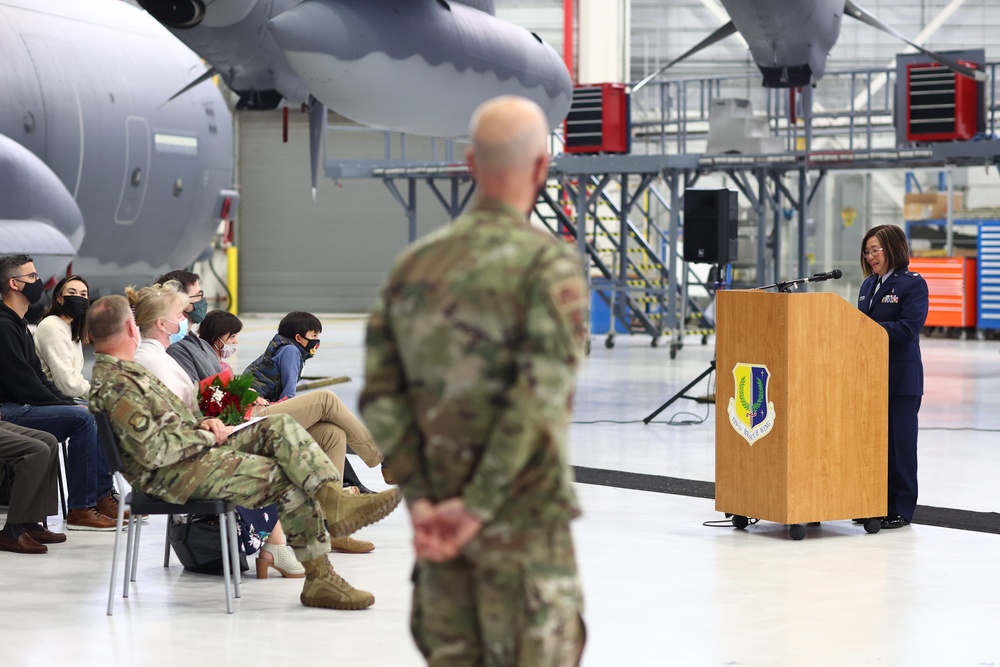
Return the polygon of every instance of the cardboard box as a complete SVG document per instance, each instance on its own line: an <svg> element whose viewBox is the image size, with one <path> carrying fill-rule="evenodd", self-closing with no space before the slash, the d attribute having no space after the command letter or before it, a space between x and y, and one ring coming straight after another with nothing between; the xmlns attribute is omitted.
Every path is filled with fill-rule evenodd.
<svg viewBox="0 0 1000 667"><path fill-rule="evenodd" d="M904 220L912 220L943 219L947 217L947 193L937 192L927 193L909 193L904 195ZM964 209L964 192L953 192L953 211Z"/></svg>

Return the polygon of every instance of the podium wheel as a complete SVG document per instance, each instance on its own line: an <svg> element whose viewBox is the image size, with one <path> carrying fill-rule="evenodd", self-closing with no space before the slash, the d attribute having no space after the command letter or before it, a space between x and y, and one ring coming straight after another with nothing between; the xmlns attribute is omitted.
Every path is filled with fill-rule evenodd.
<svg viewBox="0 0 1000 667"><path fill-rule="evenodd" d="M748 517L740 515L732 515L732 523L735 528L741 530L746 528L749 524Z"/></svg>
<svg viewBox="0 0 1000 667"><path fill-rule="evenodd" d="M879 532L881 528L881 519L877 517L873 518L869 518L865 520L864 525L865 531L870 534L874 534Z"/></svg>
<svg viewBox="0 0 1000 667"><path fill-rule="evenodd" d="M793 540L802 540L805 536L806 532L805 527L800 524L793 524L788 526L788 531L789 537Z"/></svg>

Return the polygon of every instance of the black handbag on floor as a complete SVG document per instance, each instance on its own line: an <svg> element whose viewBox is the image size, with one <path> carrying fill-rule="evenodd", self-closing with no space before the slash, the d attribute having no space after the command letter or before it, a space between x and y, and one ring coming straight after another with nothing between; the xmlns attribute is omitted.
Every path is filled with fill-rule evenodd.
<svg viewBox="0 0 1000 667"><path fill-rule="evenodd" d="M223 575L223 565L220 541L220 529L217 515L190 515L183 521L177 521L183 517L175 517L169 528L169 538L170 546L185 569L198 573L219 575ZM249 570L247 559L238 543L240 568L244 572Z"/></svg>

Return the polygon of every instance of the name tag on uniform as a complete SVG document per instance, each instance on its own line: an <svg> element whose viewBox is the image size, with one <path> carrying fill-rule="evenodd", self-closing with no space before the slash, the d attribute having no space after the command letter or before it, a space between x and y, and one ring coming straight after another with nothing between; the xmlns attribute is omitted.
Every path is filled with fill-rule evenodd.
<svg viewBox="0 0 1000 667"><path fill-rule="evenodd" d="M898 303L898 296L894 294L889 294L882 298L881 303Z"/></svg>

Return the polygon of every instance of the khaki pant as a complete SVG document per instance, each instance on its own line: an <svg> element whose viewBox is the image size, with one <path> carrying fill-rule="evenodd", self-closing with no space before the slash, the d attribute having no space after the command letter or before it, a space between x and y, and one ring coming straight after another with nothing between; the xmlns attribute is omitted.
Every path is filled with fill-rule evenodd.
<svg viewBox="0 0 1000 667"><path fill-rule="evenodd" d="M585 630L581 616L582 598L569 526L562 524L515 536L502 530L490 535L489 527L466 547L458 558L442 563L419 561L415 569L411 629L418 647L432 667L576 667L579 663L585 641Z"/></svg>
<svg viewBox="0 0 1000 667"><path fill-rule="evenodd" d="M307 430L331 460L342 477L343 473L347 446L349 445L368 467L373 467L382 463L383 457L367 427L356 417L332 391L322 390L304 394L254 410L254 416L288 414Z"/></svg>

